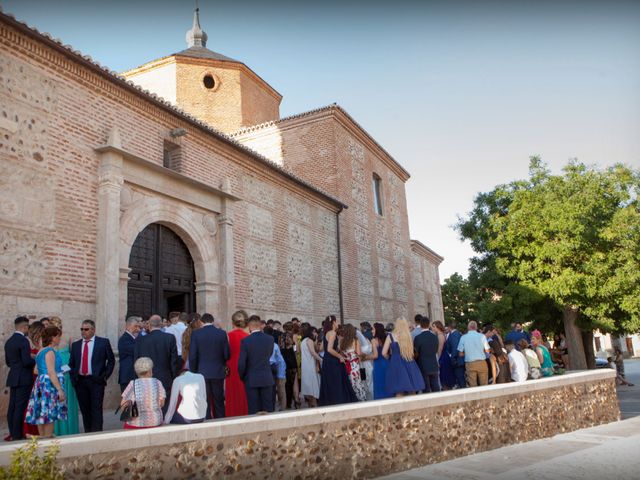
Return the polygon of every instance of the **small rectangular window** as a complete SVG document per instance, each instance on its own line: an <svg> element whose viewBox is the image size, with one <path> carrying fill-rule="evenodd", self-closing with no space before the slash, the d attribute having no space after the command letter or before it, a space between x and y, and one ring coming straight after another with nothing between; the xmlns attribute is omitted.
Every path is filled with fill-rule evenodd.
<svg viewBox="0 0 640 480"><path fill-rule="evenodd" d="M372 181L373 190L374 206L374 210L376 214L382 216L383 214L382 189L382 180L378 175L374 173Z"/></svg>
<svg viewBox="0 0 640 480"><path fill-rule="evenodd" d="M182 156L181 147L171 142L165 141L163 148L163 166L176 171L180 171Z"/></svg>

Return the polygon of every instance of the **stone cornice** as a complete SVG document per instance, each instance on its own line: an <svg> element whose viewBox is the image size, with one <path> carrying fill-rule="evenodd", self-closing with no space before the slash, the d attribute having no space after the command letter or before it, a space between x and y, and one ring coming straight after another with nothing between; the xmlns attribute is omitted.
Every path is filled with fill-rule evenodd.
<svg viewBox="0 0 640 480"><path fill-rule="evenodd" d="M223 190L216 188L170 169L151 161L137 156L121 148L110 145L104 145L96 148L95 151L99 153L105 153L112 152L120 155L126 160L142 166L146 169L159 173L174 180L178 183L194 188L213 195L235 201L241 200L241 198Z"/></svg>
<svg viewBox="0 0 640 480"><path fill-rule="evenodd" d="M436 265L440 265L444 261L444 257L440 256L434 251L419 241L411 239L411 248L413 252L421 256L426 258Z"/></svg>

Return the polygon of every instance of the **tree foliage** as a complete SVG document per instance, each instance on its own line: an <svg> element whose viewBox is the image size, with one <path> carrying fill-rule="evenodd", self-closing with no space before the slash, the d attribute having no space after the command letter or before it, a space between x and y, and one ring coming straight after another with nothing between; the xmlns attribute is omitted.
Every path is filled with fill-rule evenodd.
<svg viewBox="0 0 640 480"><path fill-rule="evenodd" d="M56 462L56 458L59 451L59 445L55 443L46 448L43 456L38 456L38 443L35 437L26 444L13 452L10 465L5 467L0 467L0 480L62 480L64 477Z"/></svg>
<svg viewBox="0 0 640 480"><path fill-rule="evenodd" d="M458 273L454 273L444 281L441 289L444 311L444 316L446 324L456 323L461 325L471 320L477 320L477 315L475 310L477 301L477 296L469 284L467 280Z"/></svg>
<svg viewBox="0 0 640 480"><path fill-rule="evenodd" d="M574 161L568 163L560 175L553 175L539 158L533 157L530 162L529 179L496 186L492 191L477 195L473 210L455 226L463 239L468 239L477 255L472 259L469 279L470 285L480 293L478 312L481 319L503 320L507 318L532 320L549 328L559 323L562 313L569 309L579 312L579 325L585 330L599 329L608 332L637 332L640 328L640 173L620 164L602 170Z"/></svg>

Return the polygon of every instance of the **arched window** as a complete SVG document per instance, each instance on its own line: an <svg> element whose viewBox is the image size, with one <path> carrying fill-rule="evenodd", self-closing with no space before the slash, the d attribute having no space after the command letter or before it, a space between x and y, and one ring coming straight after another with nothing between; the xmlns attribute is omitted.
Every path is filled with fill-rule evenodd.
<svg viewBox="0 0 640 480"><path fill-rule="evenodd" d="M372 183L374 203L374 210L376 214L382 216L383 214L382 188L382 179L378 175L374 173L373 176Z"/></svg>

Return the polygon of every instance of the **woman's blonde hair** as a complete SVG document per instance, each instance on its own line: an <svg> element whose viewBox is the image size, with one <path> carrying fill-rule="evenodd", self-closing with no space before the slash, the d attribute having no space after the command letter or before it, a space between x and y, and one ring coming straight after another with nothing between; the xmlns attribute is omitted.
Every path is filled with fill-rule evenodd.
<svg viewBox="0 0 640 480"><path fill-rule="evenodd" d="M394 341L398 342L402 358L407 361L414 360L414 349L408 323L405 318L397 318L392 334Z"/></svg>
<svg viewBox="0 0 640 480"><path fill-rule="evenodd" d="M49 325L55 326L61 330L62 330L62 321L60 317L55 316L51 316L50 318L49 316Z"/></svg>

